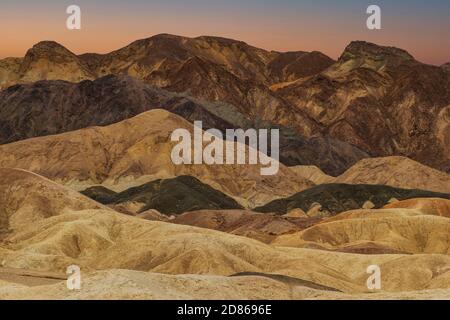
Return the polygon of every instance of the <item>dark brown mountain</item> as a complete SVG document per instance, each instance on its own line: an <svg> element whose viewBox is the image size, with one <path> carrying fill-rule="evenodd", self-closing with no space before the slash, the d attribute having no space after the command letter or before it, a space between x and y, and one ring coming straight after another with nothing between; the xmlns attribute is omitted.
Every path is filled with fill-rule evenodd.
<svg viewBox="0 0 450 320"><path fill-rule="evenodd" d="M404 50L390 47L384 47L364 42L352 42L334 65L317 75L296 82L278 89L276 93L320 124L320 132L359 147L373 156L403 155L438 169L445 170L450 169L450 128L449 124L450 114L450 73L439 67L420 63Z"/></svg>
<svg viewBox="0 0 450 320"><path fill-rule="evenodd" d="M181 115L189 121L203 119L207 125L222 127L226 125L224 121L210 113L201 105L190 99L156 88L146 85L139 81L127 76L107 76L94 81L87 80L76 84L63 81L41 81L31 84L15 85L0 92L0 143L7 143L34 137L67 132L91 126L104 126L130 118L151 109L162 108Z"/></svg>
<svg viewBox="0 0 450 320"><path fill-rule="evenodd" d="M250 46L243 42L215 37L206 37L190 38L164 34L136 41L121 49L104 55L94 54L87 54L76 56L68 50L53 42L48 41L39 43L29 51L18 67L20 71L16 78L16 68L0 67L1 82L4 88L11 84L53 79L65 80L73 82L100 77L111 74L126 74L142 80L147 83L170 91L186 93L197 98L213 102L219 101L231 104L248 117L254 119L261 119L271 122L295 127L302 134L309 135L316 124L301 113L292 108L284 101L270 90L269 86L279 81L284 82L300 76L308 76L321 71L333 63L331 59L320 53L288 53L270 52Z"/></svg>

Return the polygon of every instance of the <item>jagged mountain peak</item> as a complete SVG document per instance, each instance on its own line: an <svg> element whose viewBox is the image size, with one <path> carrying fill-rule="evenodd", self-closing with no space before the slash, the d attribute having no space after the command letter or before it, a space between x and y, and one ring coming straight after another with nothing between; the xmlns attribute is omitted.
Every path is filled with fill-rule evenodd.
<svg viewBox="0 0 450 320"><path fill-rule="evenodd" d="M55 41L43 41L36 43L33 47L28 50L25 56L24 60L31 59L33 60L36 59L44 58L52 60L53 59L60 59L63 57L67 59L78 59L76 55L68 49L62 45Z"/></svg>
<svg viewBox="0 0 450 320"><path fill-rule="evenodd" d="M405 50L394 47L387 46L383 46L368 42L364 41L352 41L345 49L339 60L344 61L351 59L358 58L371 58L375 60L383 60L391 58L398 58L406 60L414 60L414 57Z"/></svg>
<svg viewBox="0 0 450 320"><path fill-rule="evenodd" d="M57 49L61 48L66 50L69 51L69 50L64 47L64 46L57 42L52 40L46 40L38 42L34 46L33 44L33 48L38 48Z"/></svg>

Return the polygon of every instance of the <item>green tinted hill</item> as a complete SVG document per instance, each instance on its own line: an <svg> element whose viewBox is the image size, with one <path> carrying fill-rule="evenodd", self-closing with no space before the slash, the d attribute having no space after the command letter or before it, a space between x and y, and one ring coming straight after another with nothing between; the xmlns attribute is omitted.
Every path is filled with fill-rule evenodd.
<svg viewBox="0 0 450 320"><path fill-rule="evenodd" d="M272 201L263 206L253 209L256 211L266 213L273 212L279 214L285 214L295 208L299 208L307 212L316 203L322 205L322 212L327 215L332 215L349 210L360 209L367 201L371 201L375 206L375 208L380 208L387 204L393 198L399 200L403 200L415 198L441 198L450 199L450 194L432 192L423 190L411 189L404 189L381 185L371 185L325 184L310 188L301 192L297 193L290 197Z"/></svg>
<svg viewBox="0 0 450 320"><path fill-rule="evenodd" d="M162 213L169 214L180 214L188 211L210 209L240 209L242 208L234 199L190 176L181 176L171 179L161 179L150 182L137 187L131 188L119 193L116 193L102 186L97 186L84 190L83 194L103 204L120 204L128 202L134 202L142 204L141 212L151 209L155 209Z"/></svg>

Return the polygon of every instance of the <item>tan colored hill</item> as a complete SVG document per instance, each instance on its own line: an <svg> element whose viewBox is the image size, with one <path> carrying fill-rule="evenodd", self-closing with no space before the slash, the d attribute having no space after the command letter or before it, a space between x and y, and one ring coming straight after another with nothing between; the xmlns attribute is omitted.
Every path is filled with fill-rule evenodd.
<svg viewBox="0 0 450 320"><path fill-rule="evenodd" d="M282 234L291 233L302 230L318 222L320 219L310 218L299 218L285 217L267 214L261 214L249 211L237 210L200 210L198 211L188 212L176 217L172 222L178 224L187 225L216 230L233 234L244 236L258 240L262 242L269 243L277 236Z"/></svg>
<svg viewBox="0 0 450 320"><path fill-rule="evenodd" d="M349 252L374 253L407 253L450 254L450 244L447 236L450 229L450 219L446 217L450 212L434 216L425 205L425 212L413 207L406 209L394 206L393 208L376 210L372 209L349 211L327 219L303 231L278 237L272 244L285 246L306 247L314 246L329 250L335 250ZM422 199L423 203L427 202L431 204L441 200L431 199Z"/></svg>
<svg viewBox="0 0 450 320"><path fill-rule="evenodd" d="M58 284L32 287L5 282L0 284L0 299L49 299L56 300L60 299L85 300L89 299L122 300L210 300L299 300L338 299L353 300L357 299L374 300L386 299L391 300L402 299L440 299L447 300L450 293L449 289L432 289L420 291L368 293L355 295L326 290L314 289L296 282L288 283L262 276L244 276L234 277L183 275L167 275L126 270L109 270L91 273L83 277L82 290L68 290L64 281Z"/></svg>
<svg viewBox="0 0 450 320"><path fill-rule="evenodd" d="M284 249L266 245L254 240L205 229L148 221L101 210L91 210L82 212L68 213L43 220L9 236L6 245L2 245L0 257L5 267L24 268L44 271L63 272L68 265L77 264L84 270L119 268L170 274L192 274L229 275L241 272L261 272L288 276L348 292L364 292L367 265L379 264L388 276L384 281L387 291L421 290L432 288L448 288L449 271L441 268L450 265L450 257L446 255L355 255L305 249L288 248ZM440 276L432 278L423 275L437 272Z"/></svg>
<svg viewBox="0 0 450 320"><path fill-rule="evenodd" d="M450 218L450 201L445 199L435 198L437 199L411 199L397 202L386 205L384 208L388 209L399 208L412 209L417 210L424 214L440 216L444 216L445 217Z"/></svg>
<svg viewBox="0 0 450 320"><path fill-rule="evenodd" d="M8 233L49 217L59 215L69 210L83 210L107 208L102 205L68 188L63 187L53 182L33 173L22 170L14 169L6 169L0 168L0 240ZM57 201L60 199L64 199L64 201Z"/></svg>
<svg viewBox="0 0 450 320"><path fill-rule="evenodd" d="M293 297L290 290L290 286L268 278L252 276L248 277L203 276L195 275L167 275L127 270L108 270L94 273L82 278L82 290L69 291L64 280L53 286L40 286L32 288L9 283L0 284L0 299L107 299L134 300L138 299L153 300L169 300L180 299L189 300L206 299L227 300L244 299L261 300L282 299L287 300Z"/></svg>
<svg viewBox="0 0 450 320"><path fill-rule="evenodd" d="M335 177L333 177L324 173L321 169L315 166L304 166L300 165L298 166L289 167L289 168L303 177L313 182L318 185L318 184L333 183L335 179Z"/></svg>
<svg viewBox="0 0 450 320"><path fill-rule="evenodd" d="M403 157L386 157L382 158L373 158L361 160L349 169L343 174L335 179L334 183L359 184L378 184L389 185L395 187L411 189L420 189L445 193L450 193L450 175L432 168L428 167L410 159Z"/></svg>
<svg viewBox="0 0 450 320"><path fill-rule="evenodd" d="M14 84L32 82L43 80L65 80L73 82L78 82L84 80L91 80L95 78L94 74L87 67L82 60L73 53L61 45L53 41L43 41L38 43L28 50L24 58L20 59L14 59L10 58L0 61L0 89Z"/></svg>
<svg viewBox="0 0 450 320"><path fill-rule="evenodd" d="M95 127L52 136L36 138L0 146L0 167L20 168L32 171L51 179L73 187L79 190L83 190L90 186L102 184L112 190L119 191L157 179L186 175L194 176L203 182L233 197L244 205L255 205L265 203L274 198L285 196L312 186L313 183L297 175L281 164L277 175L269 176L261 176L260 165L174 165L170 157L174 143L169 138L174 129L183 128L192 130L193 125L180 117L163 110L152 110L135 117L106 127Z"/></svg>

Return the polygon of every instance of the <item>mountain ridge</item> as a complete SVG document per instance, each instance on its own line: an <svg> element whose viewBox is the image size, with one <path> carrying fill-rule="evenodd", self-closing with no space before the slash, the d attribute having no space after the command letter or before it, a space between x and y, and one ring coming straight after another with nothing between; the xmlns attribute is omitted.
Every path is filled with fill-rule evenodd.
<svg viewBox="0 0 450 320"><path fill-rule="evenodd" d="M327 136L347 143L373 157L380 157L396 155L407 157L446 172L450 169L449 147L450 135L450 74L445 68L420 63L404 50L361 41L350 42L337 62L316 52L279 53L256 48L236 40L207 36L191 38L163 34L133 42L125 47L103 55L87 54L77 56L63 50L52 42L45 42L30 51L24 60L31 61L20 66L20 60L0 60L0 82L4 88L8 82L17 83L20 79L10 81L19 67L21 79L33 81L37 79L52 78L86 79L111 74L126 74L149 84L173 92L186 94L212 103L221 102L231 105L246 117L255 121L264 121L293 129L303 137ZM45 60L41 49L56 47L56 54ZM65 51L63 62L57 63Z"/></svg>

